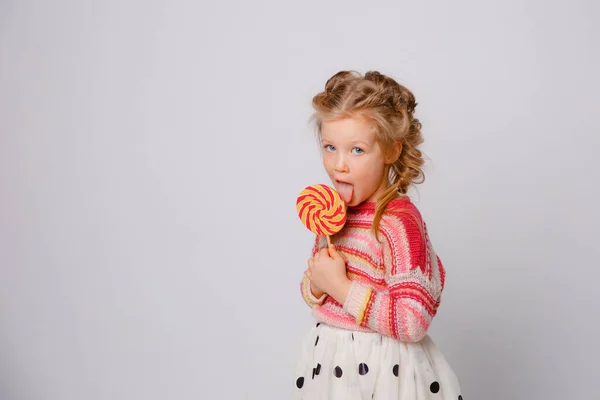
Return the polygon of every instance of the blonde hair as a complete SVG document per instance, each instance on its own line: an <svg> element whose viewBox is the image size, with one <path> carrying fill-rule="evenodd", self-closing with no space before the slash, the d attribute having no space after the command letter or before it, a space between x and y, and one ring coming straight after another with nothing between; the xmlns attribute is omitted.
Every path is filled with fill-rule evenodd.
<svg viewBox="0 0 600 400"><path fill-rule="evenodd" d="M327 80L324 90L313 97L312 104L315 111L312 117L316 124L317 132L320 139L323 122L332 121L347 118L363 117L375 123L377 139L385 155L394 149L394 143L401 142L402 148L399 157L390 165L389 186L376 201L376 210L372 228L376 238L381 218L388 203L399 194L405 195L412 184L420 184L426 179L422 167L424 161L422 153L417 147L423 142L420 121L413 116L417 103L412 92L391 78L376 71L369 71L364 76L355 71L340 71Z"/></svg>

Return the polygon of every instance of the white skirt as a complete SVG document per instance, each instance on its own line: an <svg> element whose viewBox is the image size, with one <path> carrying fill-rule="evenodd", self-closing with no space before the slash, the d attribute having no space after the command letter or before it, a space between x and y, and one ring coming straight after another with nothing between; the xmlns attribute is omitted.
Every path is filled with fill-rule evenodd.
<svg viewBox="0 0 600 400"><path fill-rule="evenodd" d="M310 330L302 343L300 360L297 364L293 392L290 399L297 400L425 400L462 400L458 379L442 354L428 336L415 343L401 342L390 337L379 334L346 330L319 323Z"/></svg>

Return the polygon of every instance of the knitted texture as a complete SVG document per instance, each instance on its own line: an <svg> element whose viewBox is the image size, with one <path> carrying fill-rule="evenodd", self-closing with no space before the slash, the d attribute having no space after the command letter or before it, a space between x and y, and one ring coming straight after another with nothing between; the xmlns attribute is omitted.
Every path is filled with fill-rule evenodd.
<svg viewBox="0 0 600 400"><path fill-rule="evenodd" d="M368 202L348 209L347 221L343 229L331 238L338 252L347 258L347 275L351 281L350 290L343 305L326 295L316 299L310 289L310 281L304 276L301 283L301 290L304 300L312 309L313 316L319 321L340 328L359 331L377 332L405 342L415 342L421 340L426 334L439 306L445 278L444 269L430 242L426 227L420 213L408 197L391 200L386 209L379 226L379 243L371 230L375 212L375 202ZM312 251L313 257L319 249L327 246L326 237L320 234L316 238Z"/></svg>

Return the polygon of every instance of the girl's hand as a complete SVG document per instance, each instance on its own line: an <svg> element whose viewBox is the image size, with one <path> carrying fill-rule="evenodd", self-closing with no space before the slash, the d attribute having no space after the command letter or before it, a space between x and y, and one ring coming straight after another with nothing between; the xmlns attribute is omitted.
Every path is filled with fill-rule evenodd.
<svg viewBox="0 0 600 400"><path fill-rule="evenodd" d="M312 275L310 269L313 259L311 257L308 261L309 268L305 269L304 275L309 279L310 283L309 289L314 297L316 298L320 298L326 293L318 287L317 287L315 283L310 280L310 279Z"/></svg>
<svg viewBox="0 0 600 400"><path fill-rule="evenodd" d="M350 287L351 282L346 273L346 260L340 255L333 244L327 248L323 248L316 253L314 257L308 260L309 267L305 274L311 281L311 287L327 294L332 297L339 303L343 305Z"/></svg>

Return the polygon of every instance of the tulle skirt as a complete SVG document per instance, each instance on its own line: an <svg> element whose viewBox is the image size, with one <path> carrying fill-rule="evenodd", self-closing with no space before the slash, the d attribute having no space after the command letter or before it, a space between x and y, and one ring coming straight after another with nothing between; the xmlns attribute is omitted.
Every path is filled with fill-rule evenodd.
<svg viewBox="0 0 600 400"><path fill-rule="evenodd" d="M296 368L291 399L320 400L462 400L458 379L442 354L437 348L429 336L425 336L421 341L413 343L401 342L389 337L376 333L350 331L319 323L314 325L302 342L301 355Z"/></svg>

